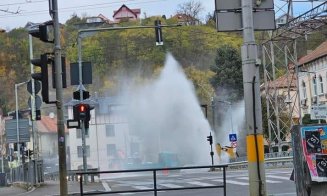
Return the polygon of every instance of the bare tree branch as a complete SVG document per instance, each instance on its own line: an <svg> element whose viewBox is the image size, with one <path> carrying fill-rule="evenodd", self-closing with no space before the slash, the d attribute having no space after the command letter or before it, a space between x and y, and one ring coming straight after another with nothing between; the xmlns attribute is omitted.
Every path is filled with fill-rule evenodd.
<svg viewBox="0 0 327 196"><path fill-rule="evenodd" d="M195 25L197 21L200 21L199 18L200 13L204 10L204 8L200 1L189 0L191 1L187 2L186 2L182 4L178 5L177 15L178 14L179 14L183 16L186 21L189 25Z"/></svg>

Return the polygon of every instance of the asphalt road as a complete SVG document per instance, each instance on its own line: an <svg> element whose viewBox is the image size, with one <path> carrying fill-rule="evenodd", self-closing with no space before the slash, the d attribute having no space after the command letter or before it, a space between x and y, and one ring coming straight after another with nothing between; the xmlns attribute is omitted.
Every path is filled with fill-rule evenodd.
<svg viewBox="0 0 327 196"><path fill-rule="evenodd" d="M158 177L157 184L158 188L177 188L195 186L201 187L206 186L218 185L222 183L222 172L194 171L182 171L177 173L159 174ZM295 196L296 194L295 186L294 182L289 180L292 169L266 169L266 175L267 191L268 195L281 196ZM106 191L136 190L149 189L153 187L153 182L151 174L142 176L119 177L115 178L114 176L102 181L102 185ZM244 196L249 195L249 187L247 170L241 170L237 171L227 171L227 196ZM168 196L174 196L189 195L187 196L203 195L210 196L223 195L223 188L216 188L214 189L184 190L166 191L160 191L157 195ZM143 193L128 193L130 195L154 195L152 192ZM118 195L126 195L127 193Z"/></svg>
<svg viewBox="0 0 327 196"><path fill-rule="evenodd" d="M195 186L200 187L216 185L222 185L223 176L221 171L209 172L206 169L202 170L187 170L176 172L157 172L157 188L179 188ZM86 192L93 191L111 191L134 190L141 190L153 188L153 177L151 172L149 173L126 175L113 175L107 176L99 182L95 183L89 183L83 187ZM289 179L292 169L266 169L266 179L268 196L296 196L295 183ZM227 196L245 196L249 195L248 170L238 170L236 171L226 171L227 192ZM9 195L16 196L50 196L59 195L59 181L48 181L41 186L27 192L19 188L9 187L0 188L0 196L5 196ZM223 188L212 188L208 189L163 191L158 192L157 196L197 196L201 195L210 196L216 196L223 195ZM79 195L79 183L68 181L68 191L70 195ZM104 194L107 195L118 195L153 196L154 192L140 192L136 193Z"/></svg>

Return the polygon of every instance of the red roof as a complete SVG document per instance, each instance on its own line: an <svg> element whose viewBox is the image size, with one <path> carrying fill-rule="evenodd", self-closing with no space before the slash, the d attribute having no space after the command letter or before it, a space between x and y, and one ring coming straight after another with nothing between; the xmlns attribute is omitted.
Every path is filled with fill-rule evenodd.
<svg viewBox="0 0 327 196"><path fill-rule="evenodd" d="M41 120L37 121L37 123L38 131L44 133L57 133L57 118L55 117L52 118L48 116L43 116L42 115ZM65 132L68 133L68 130L65 126Z"/></svg>
<svg viewBox="0 0 327 196"><path fill-rule="evenodd" d="M325 41L314 50L307 55L300 58L299 61L299 65L302 65L310 62L322 57L327 56L327 41Z"/></svg>
<svg viewBox="0 0 327 196"><path fill-rule="evenodd" d="M115 17L115 15L121 11L124 7L128 10L134 15L135 15L136 18L138 13L139 15L140 13L140 9L132 9L128 8L124 3L118 10L114 11L114 13L113 17Z"/></svg>

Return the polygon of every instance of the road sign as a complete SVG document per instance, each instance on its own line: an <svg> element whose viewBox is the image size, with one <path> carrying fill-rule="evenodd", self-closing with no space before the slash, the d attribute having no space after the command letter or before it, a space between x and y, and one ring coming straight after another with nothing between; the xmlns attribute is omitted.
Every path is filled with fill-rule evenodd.
<svg viewBox="0 0 327 196"><path fill-rule="evenodd" d="M42 101L40 96L38 95L36 95L35 98L35 105L36 109L40 109L41 105L42 105ZM31 109L32 107L31 100L31 96L28 100L28 105Z"/></svg>
<svg viewBox="0 0 327 196"><path fill-rule="evenodd" d="M39 81L35 80L34 81L34 91L36 95L41 89L41 85ZM32 93L32 81L30 80L27 84L27 90L31 95Z"/></svg>
<svg viewBox="0 0 327 196"><path fill-rule="evenodd" d="M232 142L236 142L237 140L237 135L235 134L229 134L229 141Z"/></svg>
<svg viewBox="0 0 327 196"><path fill-rule="evenodd" d="M17 123L16 119L12 119L14 120L7 120L5 121L6 137L6 142L9 143L18 143L17 138ZM19 119L18 123L19 125L19 142L29 142L30 140L29 124L29 120L27 119Z"/></svg>
<svg viewBox="0 0 327 196"><path fill-rule="evenodd" d="M313 120L322 119L326 119L327 117L327 105L321 105L317 106L311 106L310 118Z"/></svg>
<svg viewBox="0 0 327 196"><path fill-rule="evenodd" d="M237 141L233 142L231 142L231 147L236 148L237 146Z"/></svg>

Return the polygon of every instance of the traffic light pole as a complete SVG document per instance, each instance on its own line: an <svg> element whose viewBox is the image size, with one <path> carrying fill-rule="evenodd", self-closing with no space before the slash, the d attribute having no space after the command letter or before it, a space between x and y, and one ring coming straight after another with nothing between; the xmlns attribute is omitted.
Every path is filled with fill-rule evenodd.
<svg viewBox="0 0 327 196"><path fill-rule="evenodd" d="M56 76L55 74L56 82L56 96L57 118L58 140L59 167L60 190L60 196L67 196L68 193L67 184L66 149L65 140L64 118L63 111L63 96L62 75L61 56L60 33L59 21L58 10L58 4L57 0L53 0L53 8L52 12L53 16L54 38L54 46L55 62L55 66Z"/></svg>
<svg viewBox="0 0 327 196"><path fill-rule="evenodd" d="M249 188L250 196L265 196L266 194L265 172L264 165L264 150L263 145L262 122L261 104L260 95L259 67L256 61L257 59L257 47L254 36L253 13L253 0L242 0L242 12L243 34L243 38L244 42L242 48L242 59L243 81L244 89L245 111L247 136L246 138L247 146L248 169L249 177Z"/></svg>
<svg viewBox="0 0 327 196"><path fill-rule="evenodd" d="M84 101L83 100L83 90L85 90L83 85L82 70L82 55L81 50L82 52L81 39L82 39L80 35L78 37L78 54L79 72L79 86L80 98L80 102ZM86 149L85 132L85 125L84 120L81 120L81 126L82 144L83 163L83 171L86 172L87 172L87 164ZM87 175L84 175L84 182L86 185L88 179Z"/></svg>

